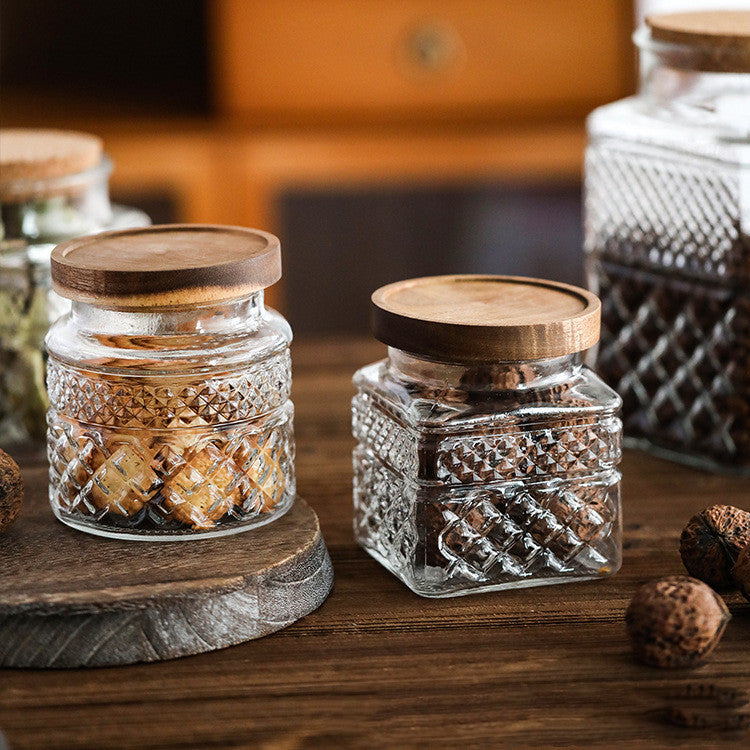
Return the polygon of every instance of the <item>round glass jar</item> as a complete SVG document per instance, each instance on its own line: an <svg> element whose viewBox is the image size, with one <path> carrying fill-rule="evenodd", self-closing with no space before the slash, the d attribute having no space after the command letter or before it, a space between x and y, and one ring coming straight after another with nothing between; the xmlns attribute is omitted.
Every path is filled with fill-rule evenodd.
<svg viewBox="0 0 750 750"><path fill-rule="evenodd" d="M107 182L113 165L103 153L101 140L91 135L62 131L26 129L2 129L0 136L0 362L0 447L31 448L43 446L46 429L45 415L48 403L45 385L45 361L44 338L51 323L70 308L70 304L51 290L50 254L55 245L67 239L107 229L145 226L150 223L148 217L140 211L110 204Z"/></svg>
<svg viewBox="0 0 750 750"><path fill-rule="evenodd" d="M650 17L634 37L640 53L640 85L636 96L597 109L590 117L585 182L585 240L590 288L602 298L602 333L595 369L622 395L624 431L631 445L706 468L750 473L750 11L690 13Z"/></svg>
<svg viewBox="0 0 750 750"><path fill-rule="evenodd" d="M103 536L150 540L168 540L235 533L273 520L290 508L295 498L293 407L291 401L290 328L281 315L264 307L263 289L281 278L280 244L274 236L250 229L194 225L167 225L138 230L108 232L63 243L52 252L52 276L54 291L72 301L72 310L52 326L47 337L48 352L50 500L55 516L70 526Z"/></svg>
<svg viewBox="0 0 750 750"><path fill-rule="evenodd" d="M387 359L362 368L353 379L358 392L353 400L354 466L354 533L361 546L420 595L437 597L594 578L615 573L621 564L620 447L619 397L582 363L580 353L596 343L599 333L599 301L593 294L567 285L524 278L492 276L445 276L408 280L381 288L372 295L374 336L389 346Z"/></svg>

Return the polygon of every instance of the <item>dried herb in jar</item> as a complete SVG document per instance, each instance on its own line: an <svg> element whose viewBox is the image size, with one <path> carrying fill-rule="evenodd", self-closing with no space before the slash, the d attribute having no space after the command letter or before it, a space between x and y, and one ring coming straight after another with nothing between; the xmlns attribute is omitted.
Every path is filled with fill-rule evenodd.
<svg viewBox="0 0 750 750"><path fill-rule="evenodd" d="M103 153L101 140L91 135L62 131L27 129L1 129L0 134L0 363L0 445L42 448L46 428L45 415L48 404L45 382L46 353L44 339L50 324L69 310L69 304L51 291L50 252L56 244L69 238L111 228L146 225L150 222L143 212L110 205L107 186L111 165Z"/></svg>

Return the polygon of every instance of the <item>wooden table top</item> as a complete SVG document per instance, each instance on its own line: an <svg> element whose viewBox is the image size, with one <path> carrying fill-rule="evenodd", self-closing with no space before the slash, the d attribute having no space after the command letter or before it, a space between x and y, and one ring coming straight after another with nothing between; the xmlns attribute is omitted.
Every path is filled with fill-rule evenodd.
<svg viewBox="0 0 750 750"><path fill-rule="evenodd" d="M168 662L126 667L67 671L0 670L0 728L12 748L98 748L239 747L284 748L454 746L565 747L722 747L750 743L750 733L688 729L666 725L661 712L674 700L671 694L693 684L750 689L750 606L738 593L726 597L734 618L709 663L695 670L663 671L640 665L632 659L624 630L623 613L638 584L654 576L683 573L678 551L679 531L690 516L710 503L722 502L750 508L749 480L708 474L628 451L623 462L624 564L620 573L606 580L437 600L417 597L353 543L351 528L350 379L355 368L382 355L380 345L350 340L296 342L294 349L298 492L318 511L335 569L334 591L320 609L281 633L228 649ZM24 462L26 483L42 486L47 477L44 465Z"/></svg>

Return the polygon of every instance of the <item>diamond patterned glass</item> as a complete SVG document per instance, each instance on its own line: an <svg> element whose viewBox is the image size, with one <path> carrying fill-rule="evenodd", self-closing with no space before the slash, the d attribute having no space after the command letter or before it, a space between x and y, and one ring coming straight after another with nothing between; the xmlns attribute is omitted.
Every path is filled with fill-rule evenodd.
<svg viewBox="0 0 750 750"><path fill-rule="evenodd" d="M269 520L288 508L294 497L294 449L291 401L274 414L257 420L228 426L220 431L208 428L179 430L144 431L137 428L106 427L75 422L52 410L49 416L50 499L56 515L76 524L98 529L104 525L118 530L149 534L175 534L186 530L207 531Z"/></svg>
<svg viewBox="0 0 750 750"><path fill-rule="evenodd" d="M173 319L167 314L137 313L132 315L92 313L96 325L140 327L137 335L89 335L90 320L77 321L78 308L51 329L49 367L48 455L50 466L50 502L57 517L72 526L106 536L153 539L231 533L273 520L289 509L295 498L293 407L289 397L291 381L288 326L276 313L264 314L261 298L195 313L198 323L182 310ZM194 327L194 333L174 335L175 325Z"/></svg>
<svg viewBox="0 0 750 750"><path fill-rule="evenodd" d="M354 454L354 534L360 545L417 593L428 596L449 596L488 590L592 578L612 573L619 569L621 532L618 465L621 453L621 423L617 415L620 399L591 372L575 364L573 358L562 358L559 367L518 392L470 391L448 382L442 390L402 378L386 361L364 368L354 377L358 392L353 401L353 432L357 442ZM528 365L519 362L518 367L528 377Z"/></svg>
<svg viewBox="0 0 750 750"><path fill-rule="evenodd" d="M132 378L103 375L92 376L74 368L52 361L48 365L49 395L51 406L71 418L100 425L157 429L217 425L251 418L282 406L289 398L291 362L287 349L259 363L254 364L237 373L196 381L194 376L134 382Z"/></svg>
<svg viewBox="0 0 750 750"><path fill-rule="evenodd" d="M720 111L717 81L697 82L695 90L706 96L706 107L700 107L700 120L687 106L648 110L636 98L602 108L591 117L585 181L586 245L590 286L602 299L602 336L595 363L599 374L622 395L625 434L633 444L706 468L750 472L750 210L750 166L747 162L747 145L723 137L710 118ZM746 77L743 97L750 103L750 75Z"/></svg>
<svg viewBox="0 0 750 750"><path fill-rule="evenodd" d="M110 229L147 226L149 218L139 210L110 205L107 188L110 165L104 162L86 175L91 182L77 191L66 190L59 194L39 180L35 185L41 195L25 195L23 199L12 198L6 193L0 203L0 449L42 452L44 447L48 401L45 383L46 353L44 339L51 324L70 309L70 301L57 295L51 288L50 254L55 245L65 239Z"/></svg>

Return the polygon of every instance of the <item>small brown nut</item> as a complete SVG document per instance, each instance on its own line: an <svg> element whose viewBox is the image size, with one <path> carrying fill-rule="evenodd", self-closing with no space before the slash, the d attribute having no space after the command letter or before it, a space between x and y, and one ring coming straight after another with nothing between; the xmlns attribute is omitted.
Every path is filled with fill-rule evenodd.
<svg viewBox="0 0 750 750"><path fill-rule="evenodd" d="M680 554L686 569L690 574L716 588L723 588L733 586L732 569L740 552L750 543L750 513L736 507L725 505L715 505L705 509L690 519L682 532L680 543Z"/></svg>
<svg viewBox="0 0 750 750"><path fill-rule="evenodd" d="M24 492L24 486L20 469L13 459L5 451L0 450L0 533L15 521L20 511Z"/></svg>
<svg viewBox="0 0 750 750"><path fill-rule="evenodd" d="M732 571L733 579L736 585L745 597L750 601L750 546L746 546L740 553L734 566Z"/></svg>
<svg viewBox="0 0 750 750"><path fill-rule="evenodd" d="M628 632L635 655L640 661L653 666L674 668L695 666L715 648L730 617L729 611L720 596L708 586L700 581L686 576L671 576L650 581L639 588L628 607L625 618Z"/></svg>

